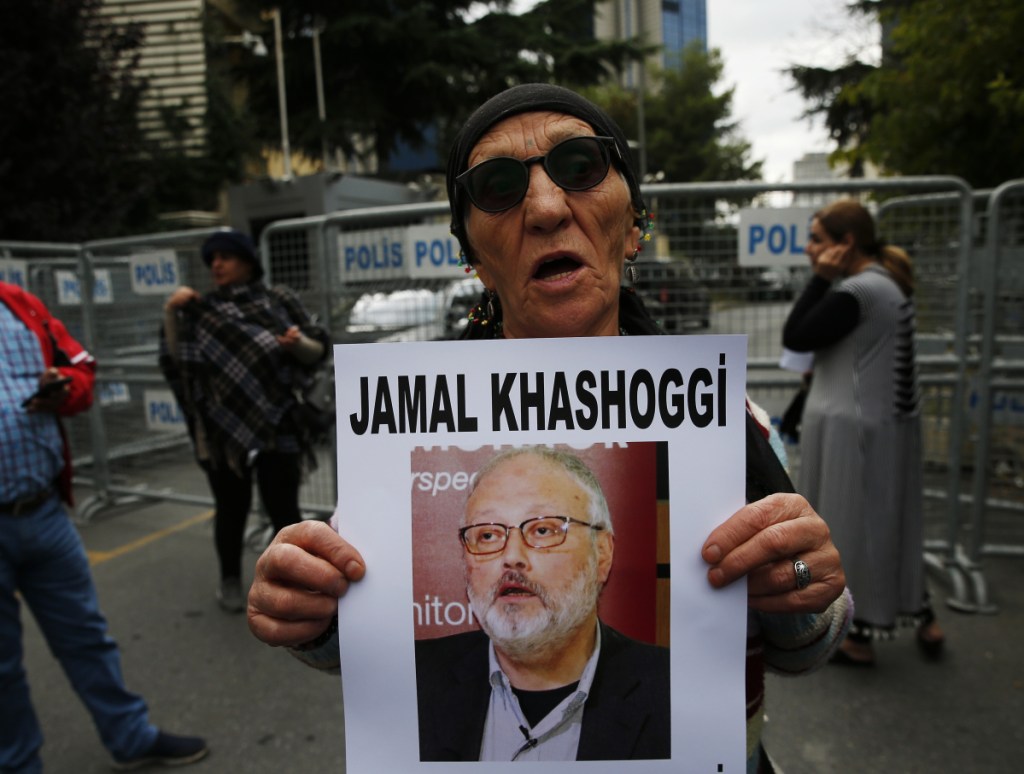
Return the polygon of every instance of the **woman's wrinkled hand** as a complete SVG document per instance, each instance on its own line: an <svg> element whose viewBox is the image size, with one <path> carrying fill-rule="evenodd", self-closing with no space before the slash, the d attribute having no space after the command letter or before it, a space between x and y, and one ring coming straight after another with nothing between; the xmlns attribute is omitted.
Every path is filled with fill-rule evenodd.
<svg viewBox="0 0 1024 774"><path fill-rule="evenodd" d="M258 639L275 646L298 646L313 640L325 631L336 613L338 600L346 591L350 582L360 580L365 575L365 565L361 555L328 524L320 521L308 520L281 530L257 561L254 580L248 596L247 616L250 629Z"/></svg>
<svg viewBox="0 0 1024 774"><path fill-rule="evenodd" d="M841 594L845 586L845 577L838 551L831 539L828 526L803 497L796 494L775 494L745 506L713 531L702 548L702 557L709 564L708 579L712 586L721 588L745 576L748 580L748 603L751 608L766 612L822 612ZM811 572L811 583L803 589L797 589L794 563L797 559L803 561Z"/></svg>

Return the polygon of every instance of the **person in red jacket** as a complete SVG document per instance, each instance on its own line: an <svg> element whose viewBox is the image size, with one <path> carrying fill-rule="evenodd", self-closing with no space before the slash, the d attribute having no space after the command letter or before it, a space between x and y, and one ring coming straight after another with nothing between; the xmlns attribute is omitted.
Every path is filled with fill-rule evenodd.
<svg viewBox="0 0 1024 774"><path fill-rule="evenodd" d="M72 504L70 451L59 417L73 415L91 407L96 362L38 298L14 285L0 281L0 771L35 772L43 770L39 753L43 739L31 702L22 656L19 596L30 607L51 650L92 717L117 769L132 769L149 762L187 763L201 759L209 751L203 738L167 734L149 723L146 701L124 688L118 646L107 633L83 544L63 506Z"/></svg>

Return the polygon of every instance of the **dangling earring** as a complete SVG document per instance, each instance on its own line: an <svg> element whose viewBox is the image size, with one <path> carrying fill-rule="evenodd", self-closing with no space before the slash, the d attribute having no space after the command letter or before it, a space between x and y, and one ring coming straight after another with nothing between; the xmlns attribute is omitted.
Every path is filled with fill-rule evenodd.
<svg viewBox="0 0 1024 774"><path fill-rule="evenodd" d="M501 320L497 319L500 306L500 300L495 292L490 290L485 290L485 299L472 308L468 314L467 318L471 324L483 326L494 325L495 331L500 333L501 327Z"/></svg>
<svg viewBox="0 0 1024 774"><path fill-rule="evenodd" d="M634 254L629 260L629 262L626 266L626 275L631 285L636 285L638 278L638 271L636 267L632 262L636 260L637 256L637 252L634 252Z"/></svg>
<svg viewBox="0 0 1024 774"><path fill-rule="evenodd" d="M644 243L651 241L654 225L654 216L645 207L640 213L636 220L636 225L639 226L641 233L641 241L635 246L634 251L631 257L627 259L628 263L625 269L627 277L631 284L635 285L638 278L638 271L634 263L638 258L644 247Z"/></svg>
<svg viewBox="0 0 1024 774"><path fill-rule="evenodd" d="M637 219L636 224L640 229L641 234L640 240L636 246L633 255L632 260L636 260L640 253L644 248L644 244L651 241L654 227L654 216L646 208L641 211L640 215Z"/></svg>
<svg viewBox="0 0 1024 774"><path fill-rule="evenodd" d="M645 207L641 212L637 220L637 224L640 228L641 232L641 241L637 248L637 252L643 249L643 243L651 241L654 227L654 216Z"/></svg>
<svg viewBox="0 0 1024 774"><path fill-rule="evenodd" d="M636 250L633 251L633 260L636 260L638 255L643 251L644 242L650 242L654 231L654 214L645 209L640 212L640 216L637 220L637 225L640 226L640 241L637 245Z"/></svg>

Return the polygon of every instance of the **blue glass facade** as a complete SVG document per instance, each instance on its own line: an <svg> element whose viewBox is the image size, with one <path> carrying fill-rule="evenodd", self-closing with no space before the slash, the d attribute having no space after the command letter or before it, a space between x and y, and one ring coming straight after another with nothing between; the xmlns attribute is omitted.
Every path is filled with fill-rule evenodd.
<svg viewBox="0 0 1024 774"><path fill-rule="evenodd" d="M706 0L662 0L662 25L664 52L664 67L669 68L677 68L681 62L681 54L684 48L694 40L699 40L706 51L707 45L707 27Z"/></svg>

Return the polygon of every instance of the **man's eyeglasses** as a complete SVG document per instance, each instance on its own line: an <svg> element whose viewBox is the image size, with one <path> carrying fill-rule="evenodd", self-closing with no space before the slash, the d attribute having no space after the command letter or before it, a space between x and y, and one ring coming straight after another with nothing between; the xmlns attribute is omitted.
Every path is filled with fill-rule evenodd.
<svg viewBox="0 0 1024 774"><path fill-rule="evenodd" d="M507 543L509 532L514 529L518 529L525 544L536 549L552 548L564 544L570 525L575 524L588 527L593 530L603 530L603 527L565 516L548 516L528 519L517 526L495 523L475 524L459 529L459 537L470 554L481 555L501 552Z"/></svg>
<svg viewBox="0 0 1024 774"><path fill-rule="evenodd" d="M606 177L610 163L608 145L612 146L618 155L619 151L613 138L597 136L579 136L564 140L553 146L546 156L536 156L521 160L516 158L505 156L488 159L475 165L456 178L456 183L464 189L472 203L483 212L496 213L510 209L523 200L529 187L530 165L541 163L547 174L556 185L566 191L583 191L595 187Z"/></svg>

